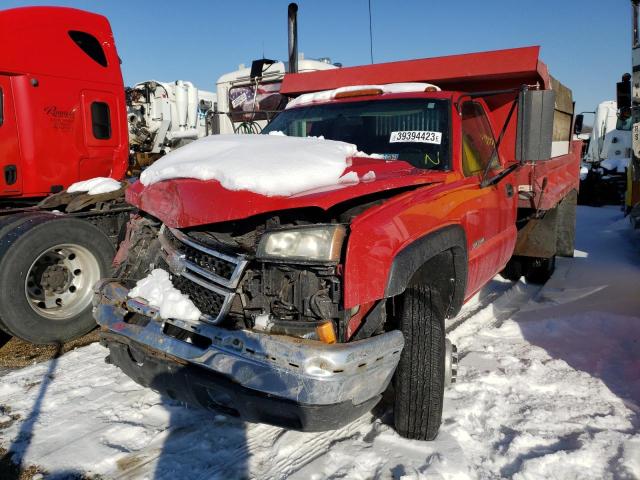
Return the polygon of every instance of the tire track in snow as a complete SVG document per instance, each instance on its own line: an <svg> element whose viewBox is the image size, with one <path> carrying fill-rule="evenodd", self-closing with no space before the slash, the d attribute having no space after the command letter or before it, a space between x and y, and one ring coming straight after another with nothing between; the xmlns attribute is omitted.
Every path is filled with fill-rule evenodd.
<svg viewBox="0 0 640 480"><path fill-rule="evenodd" d="M338 430L315 433L308 433L272 428L279 433L269 450L265 451L255 448L260 444L265 444L265 439L256 438L273 432L263 432L252 426L247 430L248 444L236 450L237 461L249 464L250 457L265 456L263 464L268 468L262 469L254 465L251 470L255 478L279 480L294 474L316 459L328 453L335 444L365 434L371 428L372 416L367 414ZM460 332L460 338L475 334L485 328L495 326L511 317L537 295L542 287L521 281L510 285L499 281L484 298L468 305L447 329L447 334ZM221 476L228 472L231 465L222 464L206 472L210 477Z"/></svg>
<svg viewBox="0 0 640 480"><path fill-rule="evenodd" d="M338 430L315 433L308 433L289 430L282 430L275 427L265 431L259 429L259 426L250 426L247 431L248 442L233 453L237 462L243 462L248 465L251 457L263 457L263 469L253 464L251 470L254 478L273 480L283 479L298 472L315 459L327 454L335 444L364 434L371 429L372 415L365 415ZM512 316L538 294L542 287L521 281L513 284L498 282L484 298L468 305L453 321L446 331L448 335L455 332L462 338L472 335L485 328L495 326ZM232 464L221 464L206 472L210 478L223 477L232 468ZM258 448L269 442L269 437L275 439L267 451Z"/></svg>
<svg viewBox="0 0 640 480"><path fill-rule="evenodd" d="M499 326L514 315L538 295L545 286L528 284L520 280L480 309L472 310L472 314L465 314L464 310L461 319L456 318L446 330L447 338L457 345L461 360L465 356L465 349L475 335L482 330Z"/></svg>

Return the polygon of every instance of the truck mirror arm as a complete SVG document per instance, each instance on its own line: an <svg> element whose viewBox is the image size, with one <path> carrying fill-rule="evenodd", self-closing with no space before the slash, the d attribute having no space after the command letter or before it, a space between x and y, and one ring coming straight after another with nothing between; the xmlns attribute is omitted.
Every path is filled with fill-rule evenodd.
<svg viewBox="0 0 640 480"><path fill-rule="evenodd" d="M521 166L520 162L516 162L503 170L493 177L489 179L484 178L481 184L481 188L498 183L500 180Z"/></svg>

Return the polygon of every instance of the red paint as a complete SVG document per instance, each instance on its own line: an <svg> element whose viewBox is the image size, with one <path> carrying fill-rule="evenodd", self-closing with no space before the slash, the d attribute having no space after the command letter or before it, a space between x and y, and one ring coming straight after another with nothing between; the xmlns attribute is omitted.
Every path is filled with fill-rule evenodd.
<svg viewBox="0 0 640 480"><path fill-rule="evenodd" d="M353 85L382 84L401 82L431 82L450 91L464 91L468 92L491 89L517 88L524 83L534 84L539 81L544 89L549 87L549 77L546 65L539 60L539 46L521 48L393 62L343 68L331 70L286 75L282 84L281 93L294 96L305 93Z"/></svg>
<svg viewBox="0 0 640 480"><path fill-rule="evenodd" d="M53 186L65 187L74 182L98 176L109 176L119 179L124 176L128 163L128 140L124 88L118 56L110 26L105 17L75 9L56 7L30 7L0 11L0 42L2 49L0 60L0 86L3 92L5 121L0 130L0 197L40 197L50 193ZM94 102L103 102L109 105L112 128L110 139L100 140L93 136L90 105ZM69 36L69 31L82 31L94 36L102 46L107 63L105 68L86 54ZM10 164L18 168L18 181L12 185L6 185L2 170Z"/></svg>

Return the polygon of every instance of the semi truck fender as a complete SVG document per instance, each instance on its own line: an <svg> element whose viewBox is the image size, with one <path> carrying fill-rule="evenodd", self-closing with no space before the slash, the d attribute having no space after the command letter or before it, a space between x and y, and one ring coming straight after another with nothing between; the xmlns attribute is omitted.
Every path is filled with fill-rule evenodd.
<svg viewBox="0 0 640 480"><path fill-rule="evenodd" d="M438 287L445 303L447 317L455 316L462 306L466 288L468 267L466 241L466 236L463 228L459 225L451 225L428 234L413 242L400 251L394 258L390 268L385 291L385 297L389 298L402 294L413 281L419 282L423 280Z"/></svg>

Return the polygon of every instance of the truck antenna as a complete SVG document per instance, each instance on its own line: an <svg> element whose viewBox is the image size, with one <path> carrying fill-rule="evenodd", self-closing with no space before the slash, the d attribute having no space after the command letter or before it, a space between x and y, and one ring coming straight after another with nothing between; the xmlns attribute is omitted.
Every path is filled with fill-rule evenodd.
<svg viewBox="0 0 640 480"><path fill-rule="evenodd" d="M371 0L368 0L369 16L369 23L370 43L370 56L371 64L375 63L374 62L373 57L373 44L372 29L372 25L371 4Z"/></svg>

